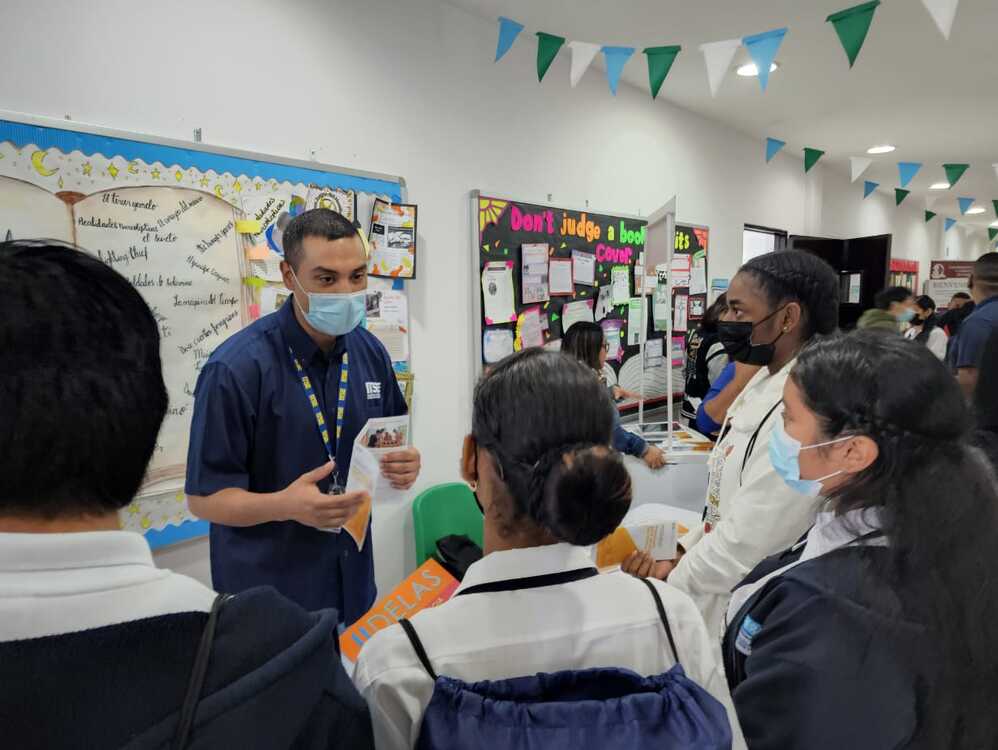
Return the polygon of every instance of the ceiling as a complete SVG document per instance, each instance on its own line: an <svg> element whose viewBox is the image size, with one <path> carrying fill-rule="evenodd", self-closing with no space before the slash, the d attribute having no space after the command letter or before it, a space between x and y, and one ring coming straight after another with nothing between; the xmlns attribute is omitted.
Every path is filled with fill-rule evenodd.
<svg viewBox="0 0 998 750"><path fill-rule="evenodd" d="M888 193L898 184L897 161L924 162L924 166L909 186L909 201L924 205L926 197L934 198L931 209L970 225L987 226L996 220L991 201L998 198L998 111L998 6L997 0L961 0L949 42L942 36L920 0L884 0L877 10L864 46L852 70L833 28L825 19L829 14L856 4L861 0L596 0L448 0L491 21L505 15L526 25L516 45L533 44L532 32L545 31L581 41L638 48L624 70L623 80L648 92L647 68L640 49L668 43L684 46L658 97L759 138L772 137L787 141L787 150L800 154L804 145L825 150L822 162L848 175L850 156L864 156L871 145L886 143L898 146L895 152L877 157L862 178L879 182ZM700 44L758 33L785 26L790 27L776 58L782 68L771 74L767 91L762 94L757 79L728 74L715 99L710 94ZM971 163L971 167L952 191L929 191L930 183L946 180L941 163ZM986 212L960 217L957 196L974 197ZM734 58L737 65L749 59L743 47ZM555 85L570 86L566 76Z"/></svg>

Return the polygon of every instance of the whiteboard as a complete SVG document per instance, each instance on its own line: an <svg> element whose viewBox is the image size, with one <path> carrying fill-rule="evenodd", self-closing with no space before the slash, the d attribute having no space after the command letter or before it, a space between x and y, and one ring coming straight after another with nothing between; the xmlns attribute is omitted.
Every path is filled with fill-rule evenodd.
<svg viewBox="0 0 998 750"><path fill-rule="evenodd" d="M281 257L275 253L261 262L257 259L267 243L267 230L296 199L306 207L332 206L360 221L365 232L375 196L401 203L406 198L403 178L119 131L0 111L0 238L50 238L74 243L125 275L143 296L159 322L163 368L170 404L143 487L135 501L121 512L122 527L145 534L153 547L207 532L207 525L191 516L182 490L195 383L201 368L217 345L257 317L270 311L288 295L272 272ZM259 230L245 226L241 219L259 220Z"/></svg>

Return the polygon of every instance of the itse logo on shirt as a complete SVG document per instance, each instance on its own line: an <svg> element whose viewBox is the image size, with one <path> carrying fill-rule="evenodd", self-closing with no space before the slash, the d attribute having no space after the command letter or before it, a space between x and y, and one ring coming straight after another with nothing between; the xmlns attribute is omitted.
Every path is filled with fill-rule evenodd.
<svg viewBox="0 0 998 750"><path fill-rule="evenodd" d="M368 400L376 400L381 398L381 382L367 382L365 385Z"/></svg>

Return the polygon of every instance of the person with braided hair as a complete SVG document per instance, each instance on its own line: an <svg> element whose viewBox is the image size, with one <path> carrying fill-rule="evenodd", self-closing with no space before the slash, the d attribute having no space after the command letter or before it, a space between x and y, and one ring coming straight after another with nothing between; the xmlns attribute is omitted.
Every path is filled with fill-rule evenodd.
<svg viewBox="0 0 998 750"><path fill-rule="evenodd" d="M618 731L617 747L641 747L640 716L668 725L669 717L658 718L651 678L681 662L685 675L708 693L713 708L697 714L719 716L726 741L696 744L697 748L744 747L716 650L691 599L662 582L649 582L664 606L660 616L647 586L618 571L598 575L588 548L616 530L631 505L632 483L620 455L610 447L615 411L607 388L575 357L534 348L512 355L493 367L474 389L472 431L464 440L460 466L484 513L484 558L472 565L451 600L418 613L411 622L382 629L364 645L353 680L370 705L378 750L399 750L415 747L502 747L465 732L426 738L424 713L429 705L445 721L472 721L504 704L528 681L538 692L512 713L525 719L508 718L510 737L515 737L523 722L545 721L543 747L592 748L594 733ZM488 708L441 710L443 688L453 691L459 680L469 692L495 690ZM637 712L620 716L622 699L609 700L627 671L647 679ZM574 695L552 703L547 690L559 672L579 675ZM596 668L615 672L601 683L600 695L583 693L586 671ZM697 727L685 723L679 742L655 746L688 747ZM588 730L565 718L572 704L583 709ZM693 695L685 692L684 705L699 705ZM661 618L670 622L668 639ZM673 703L673 713L686 710Z"/></svg>
<svg viewBox="0 0 998 750"><path fill-rule="evenodd" d="M998 547L998 482L983 453L972 444L973 420L960 388L946 367L929 350L872 330L820 341L802 352L784 385L784 411L770 443L770 461L787 485L802 495L826 497L813 527L792 547L760 563L734 592L727 613L728 624L722 650L726 671L747 743L751 750L929 748L968 750L998 747L998 715L993 704L998 693L998 583L990 553Z"/></svg>
<svg viewBox="0 0 998 750"><path fill-rule="evenodd" d="M732 279L728 292L728 311L717 326L719 335L732 361L749 370L747 381L730 406L708 463L709 475L703 523L681 539L680 557L672 561L655 561L645 553L635 553L624 565L625 570L638 576L664 578L692 597L702 612L710 634L719 641L722 633L723 617L732 588L760 561L790 544L813 524L819 501L789 489L774 470L767 453L771 435L782 414L783 387L798 354L814 338L838 330L838 276L822 259L804 252L792 251L762 255L747 262ZM747 365L760 368L753 375Z"/></svg>

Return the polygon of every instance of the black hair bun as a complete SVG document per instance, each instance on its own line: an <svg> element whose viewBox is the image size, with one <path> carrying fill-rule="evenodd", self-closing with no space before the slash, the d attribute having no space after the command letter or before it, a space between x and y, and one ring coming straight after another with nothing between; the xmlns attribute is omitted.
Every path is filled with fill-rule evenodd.
<svg viewBox="0 0 998 750"><path fill-rule="evenodd" d="M546 528L560 540L578 546L594 545L615 530L620 524L630 507L632 496L631 478L619 454L601 445L575 449L564 456L564 460L557 462L548 476L537 511L536 521Z"/></svg>

